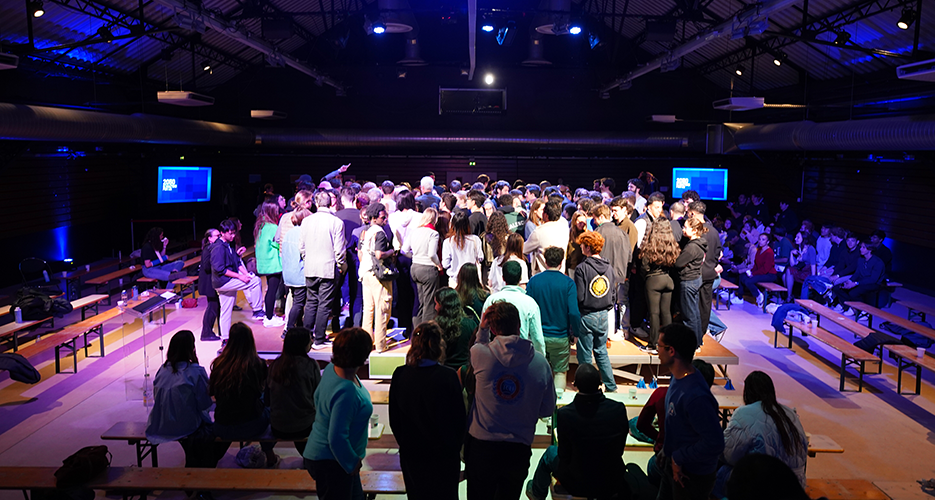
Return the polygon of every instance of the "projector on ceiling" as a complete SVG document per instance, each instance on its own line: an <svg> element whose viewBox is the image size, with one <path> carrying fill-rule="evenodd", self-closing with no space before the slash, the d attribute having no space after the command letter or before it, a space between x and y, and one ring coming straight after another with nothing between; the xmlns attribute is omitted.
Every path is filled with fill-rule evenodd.
<svg viewBox="0 0 935 500"><path fill-rule="evenodd" d="M183 106L206 106L213 105L215 100L213 97L187 91L162 91L157 93L157 98L159 103Z"/></svg>
<svg viewBox="0 0 935 500"><path fill-rule="evenodd" d="M274 120L283 119L287 118L287 113L281 111L271 110L251 110L251 117L258 119Z"/></svg>
<svg viewBox="0 0 935 500"><path fill-rule="evenodd" d="M736 111L743 111L762 108L764 107L765 99L761 97L734 97L730 98L714 101L713 105L714 109Z"/></svg>
<svg viewBox="0 0 935 500"><path fill-rule="evenodd" d="M897 75L899 79L905 79L925 81L935 82L935 59L928 60L900 66L897 67Z"/></svg>
<svg viewBox="0 0 935 500"><path fill-rule="evenodd" d="M16 69L18 66L18 56L4 53L0 53L0 70L12 69Z"/></svg>

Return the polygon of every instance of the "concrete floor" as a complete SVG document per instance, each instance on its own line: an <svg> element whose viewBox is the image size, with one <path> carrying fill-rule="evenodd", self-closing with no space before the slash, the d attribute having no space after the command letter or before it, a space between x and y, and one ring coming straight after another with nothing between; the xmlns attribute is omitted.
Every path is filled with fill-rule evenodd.
<svg viewBox="0 0 935 500"><path fill-rule="evenodd" d="M935 374L923 373L922 395L896 395L896 368L888 360L881 375L866 375L863 393L837 391L840 356L817 341L796 337L793 351L773 348L769 316L750 303L718 312L730 327L721 343L740 357L740 365L731 367L730 375L739 395L745 375L754 370L763 370L773 378L781 401L797 410L807 433L828 435L847 450L841 455L821 455L808 461L808 478L861 479L892 482L910 488L916 479L935 477ZM144 366L142 321L125 315L105 324L107 357L80 359L78 374L55 374L51 353L32 360L42 374L42 382L32 386L10 381L7 374L0 374L0 465L58 466L69 455L83 446L102 444L99 435L117 421L145 421L148 409L141 398ZM187 328L199 335L204 299L197 309L169 310L167 325L146 324L145 334L150 373L154 375L161 361L159 348L160 338L166 347L173 332ZM134 448L120 442L107 442L116 466L135 465ZM180 446L168 444L160 446L160 466L177 467L184 463ZM260 344L277 344L280 330L264 329L260 323L249 322ZM275 449L284 459L281 467L301 467L301 459L288 442ZM208 366L215 355L219 343L197 343L201 365ZM895 298L935 303L935 299L901 289ZM627 452L625 460L644 466L651 454ZM233 467L234 446L219 466ZM225 498L266 498L270 495L221 495ZM383 423L388 421L385 405L375 407ZM0 499L22 497L20 492L0 492ZM181 492L166 492L158 498L185 498ZM904 389L914 387L914 376L905 374ZM889 310L904 317L906 310L897 304ZM534 450L529 476L542 451ZM847 389L856 389L856 379L848 376ZM386 383L367 382L379 390L386 390ZM75 321L75 312L58 326ZM246 319L245 313L235 313L234 320ZM370 449L371 454L388 452ZM830 323L824 327L836 331ZM720 385L714 391L726 391Z"/></svg>

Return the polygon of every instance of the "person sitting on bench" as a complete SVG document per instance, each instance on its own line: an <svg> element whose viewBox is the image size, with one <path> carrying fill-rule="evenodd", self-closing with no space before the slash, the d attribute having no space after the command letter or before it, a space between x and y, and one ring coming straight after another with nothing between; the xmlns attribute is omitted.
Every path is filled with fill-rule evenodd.
<svg viewBox="0 0 935 500"><path fill-rule="evenodd" d="M158 369L154 379L154 405L147 422L146 439L154 445L177 440L185 452L185 467L214 468L227 449L229 443L216 443L211 418L207 412L213 403L208 391L209 378L204 368L198 364L193 333L188 330L181 330L173 335L166 354L167 361Z"/></svg>
<svg viewBox="0 0 935 500"><path fill-rule="evenodd" d="M161 281L168 282L186 277L188 275L183 271L184 261L167 262L166 251L166 246L168 243L168 239L164 237L163 229L159 227L153 227L147 233L141 248L141 255L144 265L142 269L142 273L145 277Z"/></svg>
<svg viewBox="0 0 935 500"><path fill-rule="evenodd" d="M842 312L847 316L855 315L854 310L842 304L848 301L868 302L867 296L879 290L884 283L885 267L883 261L872 253L872 247L869 240L862 240L859 247L860 257L853 275L844 283L834 286L832 290L834 309L838 312Z"/></svg>
<svg viewBox="0 0 935 500"><path fill-rule="evenodd" d="M628 431L626 406L622 403L606 398L601 389L602 384L600 372L591 364L580 364L576 372L574 384L579 391L572 403L558 410L556 421L558 445L549 446L542 455L532 480L527 482L526 494L529 499L546 500L553 475L571 495L592 498L614 498L625 500L631 497L630 489L625 479L626 469L623 457Z"/></svg>

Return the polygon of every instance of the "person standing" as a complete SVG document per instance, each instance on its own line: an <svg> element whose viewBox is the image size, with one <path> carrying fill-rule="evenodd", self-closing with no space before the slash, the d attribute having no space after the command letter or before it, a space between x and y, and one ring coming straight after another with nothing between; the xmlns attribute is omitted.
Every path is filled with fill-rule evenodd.
<svg viewBox="0 0 935 500"><path fill-rule="evenodd" d="M703 223L706 230L701 236L706 242L706 248L704 260L701 271L702 283L699 292L698 308L700 313L700 328L702 336L708 331L710 322L714 285L715 280L719 279L721 268L719 261L722 251L722 244L718 232L712 223L705 218L706 204L697 200L691 202L688 207L688 217Z"/></svg>
<svg viewBox="0 0 935 500"><path fill-rule="evenodd" d="M389 396L389 419L391 428L399 446L400 463L406 487L407 497L412 500L457 500L460 477L460 453L464 438L466 416L460 381L454 370L440 363L444 358L441 326L434 322L418 324L413 333L411 346L406 357L406 364L394 370Z"/></svg>
<svg viewBox="0 0 935 500"><path fill-rule="evenodd" d="M563 220L561 216L562 209L560 203L556 201L549 201L545 206L543 214L546 221L535 229L525 243L523 253L529 255L532 266L532 276L547 269L544 259L544 252L547 247L554 246L564 249L568 247L569 239L569 227ZM563 261L560 268L563 273L565 272L565 261Z"/></svg>
<svg viewBox="0 0 935 500"><path fill-rule="evenodd" d="M416 228L410 229L408 235L401 248L401 254L407 255L412 259L411 273L412 279L416 286L418 297L418 311L413 320L414 326L429 321L435 318L434 296L439 287L439 273L444 271L438 256L439 235L435 228L435 224L437 220L437 212L435 208L430 207L425 209Z"/></svg>
<svg viewBox="0 0 935 500"><path fill-rule="evenodd" d="M355 189L344 187L341 191L341 204L343 208L334 213L343 223L345 240L347 269L338 279L336 285L339 291L335 295L331 324L333 332L339 331L341 326L339 321L342 309L342 294L341 290L346 280L348 292L348 315L343 326L348 327L352 325L355 315L355 306L358 296L359 281L357 271L359 266L356 260L356 249L354 245L353 232L362 225L360 210L357 205Z"/></svg>
<svg viewBox="0 0 935 500"><path fill-rule="evenodd" d="M563 248L550 247L545 250L546 270L530 279L525 292L540 305L540 310L546 357L552 369L557 396L561 397L566 386L566 377L570 355L570 347L579 334L581 318L578 307L577 288L574 281L559 270L564 254Z"/></svg>
<svg viewBox="0 0 935 500"><path fill-rule="evenodd" d="M358 253L360 263L359 274L361 278L363 295L362 328L371 335L372 342L378 352L386 351L386 336L393 297L391 280L381 280L377 278L374 268L376 262L392 259L395 254L386 232L383 228L387 222L386 208L380 202L369 204L366 212L371 225L361 234Z"/></svg>
<svg viewBox="0 0 935 500"><path fill-rule="evenodd" d="M679 292L683 319L683 323L695 332L697 345L701 346L703 342L705 331L702 327L701 322L699 293L702 285L702 269L707 249L707 242L702 236L706 233L707 229L702 222L692 218L687 221L683 229L683 234L689 240L682 249L674 265L679 275Z"/></svg>
<svg viewBox="0 0 935 500"><path fill-rule="evenodd" d="M265 277L267 282L267 287L265 295L265 309L266 315L262 325L267 328L275 328L285 326L285 319L275 315L275 305L282 282L282 268L280 252L280 243L275 240L280 214L278 205L271 203L263 203L260 207L254 230L255 250L257 269L258 275Z"/></svg>
<svg viewBox="0 0 935 500"><path fill-rule="evenodd" d="M679 247L672 234L670 222L660 217L648 226L646 235L640 251L641 259L641 272L645 286L645 294L650 324L650 332L648 344L643 347L646 352L654 353L661 328L672 323L671 304L671 297L674 290L674 282L672 276L672 269L679 254ZM654 203L646 212L652 211Z"/></svg>
<svg viewBox="0 0 935 500"><path fill-rule="evenodd" d="M666 461L658 498L665 499L707 500L714 486L719 457L724 449L724 435L721 429L718 404L702 374L691 364L697 344L694 333L686 326L679 324L671 324L662 329L657 345L661 365L669 370L672 376L671 382L665 398L665 440L663 449Z"/></svg>
<svg viewBox="0 0 935 500"><path fill-rule="evenodd" d="M498 292L490 295L485 301L483 307L483 312L497 301L508 301L518 309L521 321L520 326L520 334L521 338L530 340L533 344L535 350L541 354L545 355L545 344L542 331L540 307L536 301L527 295L526 291L519 285L522 274L521 268L523 264L513 261L507 261L503 268L503 278L506 285Z"/></svg>
<svg viewBox="0 0 935 500"><path fill-rule="evenodd" d="M624 229L617 226L613 222L611 209L604 204L593 207L591 213L596 226L595 231L603 237L605 243L600 256L609 262L614 271L616 285L615 296L615 315L612 311L608 321L608 334L615 333L622 324L627 305L626 298L626 281L632 254L629 238ZM623 340L622 336L618 336L617 340Z"/></svg>
<svg viewBox="0 0 935 500"><path fill-rule="evenodd" d="M366 452L369 423L373 408L369 392L360 382L356 372L366 363L372 349L372 342L368 333L359 327L340 330L334 341L332 362L324 369L321 380L314 394L316 417L303 454L305 468L316 483L317 495L320 500L343 500L364 498L359 472Z"/></svg>
<svg viewBox="0 0 935 500"><path fill-rule="evenodd" d="M608 312L613 309L616 286L614 270L610 263L603 259L600 254L604 245L604 239L598 232L588 231L579 236L578 240L585 258L575 270L575 281L577 292L578 306L581 316L581 323L576 354L579 365L590 364L593 356L598 365L606 392L613 393L617 388L607 352Z"/></svg>
<svg viewBox="0 0 935 500"><path fill-rule="evenodd" d="M550 368L544 356L536 352L531 341L519 337L520 317L517 308L508 302L500 301L492 303L483 314L477 343L471 349L471 360L476 382L475 397L468 420L469 437L465 447L468 500L515 500L522 494L523 484L528 472L531 447L538 419L552 415L555 407L555 392Z"/></svg>
<svg viewBox="0 0 935 500"><path fill-rule="evenodd" d="M211 266L210 248L220 237L220 231L214 228L206 230L202 245L201 263L199 269L198 291L200 295L206 298L206 308L203 317L201 336L200 337L202 341L215 341L220 340L220 337L214 333L214 325L218 320L220 313L220 303L217 291L213 288Z"/></svg>
<svg viewBox="0 0 935 500"><path fill-rule="evenodd" d="M253 311L253 320L262 321L265 316L262 307L261 281L258 277L249 273L240 258L230 245L234 240L237 232L236 223L228 219L221 222L219 226L220 238L212 245L210 253L212 276L212 283L218 294L221 308L219 323L223 349L231 328L232 314L238 291L243 291Z"/></svg>
<svg viewBox="0 0 935 500"><path fill-rule="evenodd" d="M305 218L300 224L301 237L299 249L304 261L304 270L306 281L306 301L304 313L304 326L313 332L314 340L313 349L322 349L328 345L325 332L336 290L336 278L346 271L346 248L344 238L344 227L342 221L332 214L332 196L324 190L315 195L316 212Z"/></svg>

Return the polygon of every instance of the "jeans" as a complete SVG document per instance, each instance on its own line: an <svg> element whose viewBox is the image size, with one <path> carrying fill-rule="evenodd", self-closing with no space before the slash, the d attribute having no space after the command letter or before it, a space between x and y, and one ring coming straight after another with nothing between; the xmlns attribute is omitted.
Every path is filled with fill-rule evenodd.
<svg viewBox="0 0 935 500"><path fill-rule="evenodd" d="M481 441L469 435L465 450L465 458L467 477L467 500L518 500L522 494L524 482L528 472L531 447L520 443L493 441Z"/></svg>
<svg viewBox="0 0 935 500"><path fill-rule="evenodd" d="M226 283L215 290L218 292L221 309L220 320L220 336L224 339L228 339L231 323L231 319L233 308L235 304L238 291L243 291L253 311L256 312L262 310L261 282L258 277L252 276L248 284L237 278L232 278Z"/></svg>
<svg viewBox="0 0 935 500"><path fill-rule="evenodd" d="M590 364L592 352L597 363L606 392L615 392L617 387L613 375L606 347L607 337L607 326L608 316L606 311L598 311L582 315L581 324L576 355L579 365Z"/></svg>
<svg viewBox="0 0 935 500"><path fill-rule="evenodd" d="M438 272L436 267L418 264L413 264L411 268L411 277L417 288L419 306L417 314L412 321L415 326L425 322L432 321L436 316L434 296L438 289Z"/></svg>
<svg viewBox="0 0 935 500"><path fill-rule="evenodd" d="M184 266L184 262L180 260L159 265L154 265L148 268L144 266L142 269L142 273L145 277L162 281L170 281L170 275L174 272L181 271Z"/></svg>
<svg viewBox="0 0 935 500"><path fill-rule="evenodd" d="M304 459L304 465L309 474L316 482L317 498L321 500L365 500L360 478L359 472L347 473L336 460L314 460Z"/></svg>
<svg viewBox="0 0 935 500"><path fill-rule="evenodd" d="M544 452L536 468L532 481L531 489L535 497L543 499L547 498L552 479L552 475L558 470L559 461L557 445L551 445Z"/></svg>
<svg viewBox="0 0 935 500"><path fill-rule="evenodd" d="M275 304L279 290L282 284L282 273L276 273L264 275L267 280L267 289L265 295L265 310L267 319L272 319L275 313Z"/></svg>
<svg viewBox="0 0 935 500"><path fill-rule="evenodd" d="M712 336L716 336L723 332L723 331L727 329L727 325L721 320L715 311L711 311L709 323L709 329Z"/></svg>
<svg viewBox="0 0 935 500"><path fill-rule="evenodd" d="M326 340L325 331L334 298L336 279L313 277L306 277L306 300L304 312L304 327L312 331L314 342L321 345Z"/></svg>
<svg viewBox="0 0 935 500"><path fill-rule="evenodd" d="M220 314L221 308L219 297L206 297L207 305L203 317L203 325L201 335L202 338L208 337L214 334L213 330L214 326L218 319Z"/></svg>
<svg viewBox="0 0 935 500"><path fill-rule="evenodd" d="M759 283L770 282L775 282L776 278L776 273L768 273L768 274L749 276L741 273L738 285L738 296L742 298L744 294L744 288L750 289L751 296L757 297L761 293L756 285Z"/></svg>
<svg viewBox="0 0 935 500"><path fill-rule="evenodd" d="M701 276L692 280L682 280L680 284L681 307L684 325L692 329L696 336L697 345L699 346L703 343L705 330L701 327L701 317L699 300L700 290L702 283Z"/></svg>
<svg viewBox="0 0 935 500"><path fill-rule="evenodd" d="M866 296L879 290L880 286L876 284L867 284L863 285L858 285L849 289L845 289L840 285L833 286L834 305L844 305L844 302L853 301L858 301L866 303L870 305L875 305L873 300L867 300Z"/></svg>
<svg viewBox="0 0 935 500"><path fill-rule="evenodd" d="M802 299L809 299L809 289L815 290L818 294L824 294L832 285L831 281L825 277L813 275L806 278L803 283L801 288L800 297Z"/></svg>
<svg viewBox="0 0 935 500"><path fill-rule="evenodd" d="M304 324L304 322L300 323L300 321L304 315L304 310L306 302L307 290L305 287L289 287L290 292L291 291L292 303L287 316L287 330L292 328L299 324Z"/></svg>
<svg viewBox="0 0 935 500"><path fill-rule="evenodd" d="M674 288L674 283L672 278L668 273L664 273L647 277L645 281L646 300L649 312L650 330L649 346L655 347L660 335L660 329L666 326L672 322L671 305L671 299Z"/></svg>

